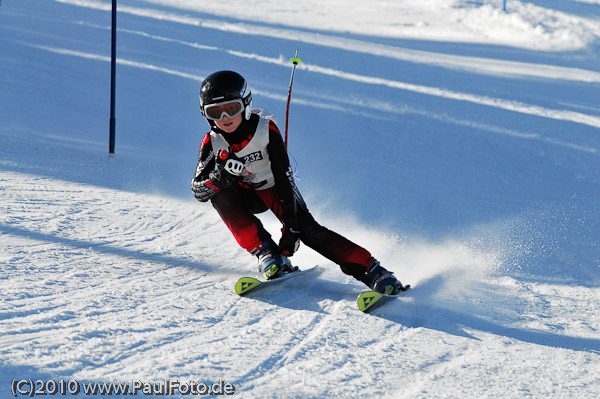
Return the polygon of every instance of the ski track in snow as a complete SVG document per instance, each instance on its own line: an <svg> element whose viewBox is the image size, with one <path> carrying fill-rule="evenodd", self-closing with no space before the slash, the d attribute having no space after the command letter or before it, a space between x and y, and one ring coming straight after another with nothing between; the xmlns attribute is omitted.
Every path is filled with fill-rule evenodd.
<svg viewBox="0 0 600 399"><path fill-rule="evenodd" d="M333 265L325 265L324 272L286 291L278 287L268 296L237 298L232 291L236 276L251 272L244 254L232 250L226 232L211 213L205 213L191 202L124 192L31 175L2 172L2 221L4 264L0 326L3 336L0 352L15 365L29 365L43 373L82 380L149 380L158 376L198 379L198 371L206 382L225 377L242 392L257 397L361 396L364 392L381 397L438 396L445 388L438 381L453 375L463 379L463 390L453 388L454 395L484 392L488 387L522 382L519 372L532 376L527 362L515 370L510 354L529 351L535 363L554 365L545 370L537 369L524 389L552 396L555 387L545 384L555 372L567 373L569 392L588 392L596 377L566 365L595 363L600 355L600 342L594 316L600 306L599 290L520 282L509 277L497 278L479 269L485 261L465 247L435 254L435 247L423 248L428 257L411 247L395 250L433 268L433 276L421 269L423 280L396 305L390 304L369 316L355 310L354 300L361 288L340 274ZM465 364L480 369L475 380L461 374ZM568 316L574 308L580 309L577 319ZM208 243L201 239L206 233L214 238ZM273 381L277 381L277 395L273 389ZM488 376L483 385L481 375Z"/></svg>

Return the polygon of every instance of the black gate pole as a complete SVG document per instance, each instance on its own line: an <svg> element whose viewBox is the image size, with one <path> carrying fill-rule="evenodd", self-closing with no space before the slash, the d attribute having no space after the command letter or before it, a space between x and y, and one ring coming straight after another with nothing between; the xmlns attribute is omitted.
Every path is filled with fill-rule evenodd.
<svg viewBox="0 0 600 399"><path fill-rule="evenodd" d="M111 41L111 89L110 112L110 124L109 147L109 157L114 157L115 147L115 91L116 83L115 85L116 71L116 22L117 0L112 0L112 18Z"/></svg>

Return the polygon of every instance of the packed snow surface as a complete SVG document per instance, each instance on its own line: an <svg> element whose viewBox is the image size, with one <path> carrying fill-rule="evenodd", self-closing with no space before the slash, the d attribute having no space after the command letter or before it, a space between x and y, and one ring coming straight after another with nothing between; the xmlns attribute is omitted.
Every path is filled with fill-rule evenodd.
<svg viewBox="0 0 600 399"><path fill-rule="evenodd" d="M600 397L600 0L507 0L505 13L501 0L385 0L277 1L118 0L116 156L108 158L111 2L107 0L0 0L0 397L26 392L30 380L50 392L54 382L149 384L179 383L184 387L218 387L243 398L573 398ZM239 248L211 205L196 202L189 189L201 140L208 127L198 108L198 89L205 76L220 69L235 69L250 81L255 106L273 111L283 131L292 57L297 49L303 62L296 68L289 121L289 148L298 184L316 220L362 245L413 290L367 315L358 311L354 300L365 287L304 245L291 260L301 268L319 264L317 270L250 297L237 297L232 287L239 276L257 276L255 259ZM260 217L276 239L280 224L266 213ZM72 397L99 397L82 391ZM151 397L140 389L137 397Z"/></svg>

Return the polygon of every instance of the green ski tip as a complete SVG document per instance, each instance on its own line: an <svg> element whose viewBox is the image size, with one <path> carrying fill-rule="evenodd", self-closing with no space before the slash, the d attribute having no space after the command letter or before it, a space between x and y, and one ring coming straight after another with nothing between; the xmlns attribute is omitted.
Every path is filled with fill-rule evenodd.
<svg viewBox="0 0 600 399"><path fill-rule="evenodd" d="M367 291L360 294L357 300L358 307L361 311L365 312L375 304L382 297L381 293L373 291Z"/></svg>
<svg viewBox="0 0 600 399"><path fill-rule="evenodd" d="M235 286L235 290L238 295L241 295L251 290L262 283L261 281L251 277L245 277L238 280Z"/></svg>
<svg viewBox="0 0 600 399"><path fill-rule="evenodd" d="M289 60L295 65L300 64L302 62L300 58L296 57L293 57Z"/></svg>

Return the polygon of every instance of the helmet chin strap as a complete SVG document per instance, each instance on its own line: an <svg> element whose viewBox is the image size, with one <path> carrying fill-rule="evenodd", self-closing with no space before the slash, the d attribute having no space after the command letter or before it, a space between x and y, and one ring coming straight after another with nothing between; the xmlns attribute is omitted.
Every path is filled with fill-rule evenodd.
<svg viewBox="0 0 600 399"><path fill-rule="evenodd" d="M247 106L246 104L244 115L246 121L250 119L252 107L252 99Z"/></svg>

